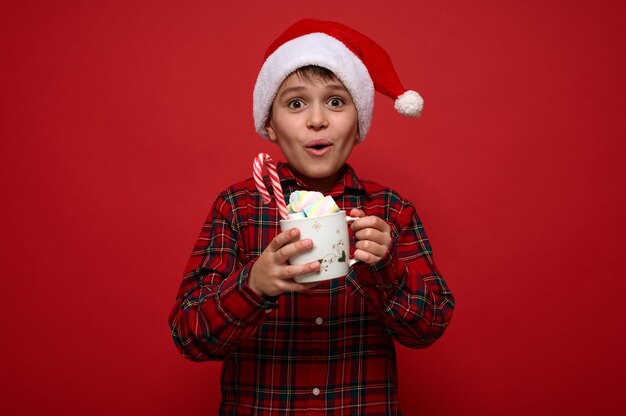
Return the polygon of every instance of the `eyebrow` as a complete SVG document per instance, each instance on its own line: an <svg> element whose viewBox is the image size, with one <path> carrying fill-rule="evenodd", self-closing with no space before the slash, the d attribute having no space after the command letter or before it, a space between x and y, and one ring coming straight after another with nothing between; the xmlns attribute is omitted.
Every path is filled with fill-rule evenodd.
<svg viewBox="0 0 626 416"><path fill-rule="evenodd" d="M305 90L308 88L305 86L293 86L295 87L291 87L287 88L281 92L280 97L282 97L287 94L293 92L297 93ZM333 91L343 91L348 92L348 91L343 85L339 84L326 84L325 89Z"/></svg>

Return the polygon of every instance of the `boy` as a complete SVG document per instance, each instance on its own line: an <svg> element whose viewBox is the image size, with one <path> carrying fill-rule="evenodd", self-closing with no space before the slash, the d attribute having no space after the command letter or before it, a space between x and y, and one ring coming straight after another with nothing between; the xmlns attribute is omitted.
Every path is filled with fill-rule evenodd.
<svg viewBox="0 0 626 416"><path fill-rule="evenodd" d="M418 116L423 104L417 92L404 92L386 53L370 39L342 24L307 19L294 24L269 47L254 90L254 116L257 132L278 145L288 164L279 164L278 171L286 198L295 190L316 190L332 196L340 207L359 219L352 224L355 242L354 258L359 260L346 277L318 283L296 284L294 276L319 271L319 262L296 266L287 264L290 257L312 248L312 240L300 239L297 228L280 233L277 204L264 205L252 179L231 186L218 196L190 259L170 319L175 344L185 357L194 361L223 360L220 415L322 414L327 415L399 415L394 339L411 348L425 348L441 336L450 321L455 300L433 264L430 247L413 205L389 189L359 178L346 162L355 144L363 140L370 126L375 89L397 98L396 107L403 115Z"/></svg>

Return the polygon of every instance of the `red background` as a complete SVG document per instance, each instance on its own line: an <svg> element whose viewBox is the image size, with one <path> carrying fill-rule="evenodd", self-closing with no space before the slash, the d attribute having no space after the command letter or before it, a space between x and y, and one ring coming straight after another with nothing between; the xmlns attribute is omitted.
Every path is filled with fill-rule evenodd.
<svg viewBox="0 0 626 416"><path fill-rule="evenodd" d="M219 363L192 364L179 357L171 341L167 321L184 266L214 196L228 184L250 176L253 156L264 150L279 158L278 149L254 135L251 113L251 93L264 49L289 24L304 16L340 20L369 34L388 50L404 83L426 97L425 113L418 121L394 115L391 100L378 95L372 131L350 160L361 176L392 186L416 203L435 251L435 256L459 303L447 334L430 349L417 351L399 347L400 393L405 415L623 414L624 408L624 280L625 146L625 3L621 1L487 1L342 2L76 1L23 1L0 5L1 79L1 139L2 231L0 297L2 335L0 413L7 415L215 414L219 396Z"/></svg>

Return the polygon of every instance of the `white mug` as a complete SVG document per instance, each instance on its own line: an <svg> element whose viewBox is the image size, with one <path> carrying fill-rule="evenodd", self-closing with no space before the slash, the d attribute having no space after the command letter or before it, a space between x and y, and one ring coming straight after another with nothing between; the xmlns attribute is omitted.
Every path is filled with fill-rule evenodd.
<svg viewBox="0 0 626 416"><path fill-rule="evenodd" d="M313 217L280 220L280 227L282 232L294 228L300 229L300 239L311 239L314 247L310 250L292 257L289 261L290 264L305 264L317 260L320 264L320 271L296 276L294 280L299 283L306 283L322 281L333 279L347 275L351 266L358 261L349 258L350 248L348 229L348 224L358 218L346 216L345 210L336 213Z"/></svg>

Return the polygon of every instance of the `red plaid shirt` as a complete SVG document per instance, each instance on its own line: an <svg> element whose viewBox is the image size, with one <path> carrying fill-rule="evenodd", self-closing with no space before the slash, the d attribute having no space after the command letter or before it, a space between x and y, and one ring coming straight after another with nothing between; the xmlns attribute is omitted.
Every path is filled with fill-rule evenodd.
<svg viewBox="0 0 626 416"><path fill-rule="evenodd" d="M413 205L389 189L368 181L359 180L347 164L338 182L329 193L341 208L349 212L353 208L381 217L391 225L393 242L386 256L374 265L356 264L346 277L324 282L308 291L297 293L285 293L269 301L248 288L247 279L253 263L279 231L279 214L274 201L265 206L252 178L234 185L219 195L205 224L187 266L170 320L174 342L185 358L196 361L223 360L220 415L237 415L313 414L322 415L398 415L396 357L393 339L412 348L427 347L442 335L452 316L454 299L433 263L431 249ZM294 176L287 165L279 164L278 170L286 198L295 190L308 190L307 186Z"/></svg>

